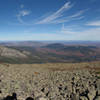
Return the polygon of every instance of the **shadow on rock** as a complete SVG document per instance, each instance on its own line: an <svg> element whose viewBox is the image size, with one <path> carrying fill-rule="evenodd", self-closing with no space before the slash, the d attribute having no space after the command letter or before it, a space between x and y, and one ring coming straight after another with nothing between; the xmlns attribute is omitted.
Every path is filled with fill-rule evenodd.
<svg viewBox="0 0 100 100"><path fill-rule="evenodd" d="M35 100L31 97L27 97L26 100Z"/></svg>
<svg viewBox="0 0 100 100"><path fill-rule="evenodd" d="M17 100L17 94L15 93L13 93L12 96L9 95L2 100Z"/></svg>

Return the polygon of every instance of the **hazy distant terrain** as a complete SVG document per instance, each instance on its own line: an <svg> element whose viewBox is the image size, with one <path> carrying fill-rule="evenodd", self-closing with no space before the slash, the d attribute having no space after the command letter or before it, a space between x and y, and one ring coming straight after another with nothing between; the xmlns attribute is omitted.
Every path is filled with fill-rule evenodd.
<svg viewBox="0 0 100 100"><path fill-rule="evenodd" d="M100 42L81 42L83 41L77 42L64 42L39 42L29 41L26 41L22 42L1 42L0 45L1 45L0 48L1 53L0 60L1 62L14 63L47 63L49 62L54 63L61 62L59 63L74 62L84 62L95 61L99 61L100 59Z"/></svg>

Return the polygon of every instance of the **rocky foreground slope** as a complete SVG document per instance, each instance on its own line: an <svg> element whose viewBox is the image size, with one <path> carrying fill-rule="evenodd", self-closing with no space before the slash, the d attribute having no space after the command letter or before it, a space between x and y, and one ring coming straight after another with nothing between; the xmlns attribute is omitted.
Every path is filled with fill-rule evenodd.
<svg viewBox="0 0 100 100"><path fill-rule="evenodd" d="M25 100L25 98L30 97L31 97L35 100L100 100L100 81L99 76L97 76L94 69L93 68L99 69L99 67L100 63L99 62L97 66L92 64L51 64L32 64L28 65L24 64L20 65L10 64L12 65L6 64L1 64L0 67L0 98L2 99L8 95L12 95L10 94L15 93L17 94L17 99L20 100ZM80 66L81 65L83 66Z"/></svg>

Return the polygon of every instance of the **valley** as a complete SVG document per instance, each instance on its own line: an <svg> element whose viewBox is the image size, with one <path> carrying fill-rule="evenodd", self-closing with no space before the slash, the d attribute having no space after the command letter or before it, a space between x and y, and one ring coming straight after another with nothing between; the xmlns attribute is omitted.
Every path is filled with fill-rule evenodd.
<svg viewBox="0 0 100 100"><path fill-rule="evenodd" d="M75 42L74 44L58 43L52 43L48 42L50 43L42 42L23 42L19 43L21 42L17 42L15 43L1 43L0 50L1 50L1 54L0 61L6 63L16 63L14 64L21 63L26 63L30 64L35 63L71 63L69 62L75 63L80 62L84 62L99 61L100 59L100 43L98 42L97 42L92 45L91 42L89 45L87 42L87 44L83 42L83 43L75 45Z"/></svg>

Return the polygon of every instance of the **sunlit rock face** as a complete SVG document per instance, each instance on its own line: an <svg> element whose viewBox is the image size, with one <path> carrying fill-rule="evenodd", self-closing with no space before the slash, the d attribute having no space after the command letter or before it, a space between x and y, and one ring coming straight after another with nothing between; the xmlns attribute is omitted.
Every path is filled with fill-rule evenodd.
<svg viewBox="0 0 100 100"><path fill-rule="evenodd" d="M5 47L1 46L0 47L0 56L4 57L8 57L9 59L9 57L20 58L27 58L26 54L25 56L26 52L24 53L23 51L23 53L17 50Z"/></svg>

